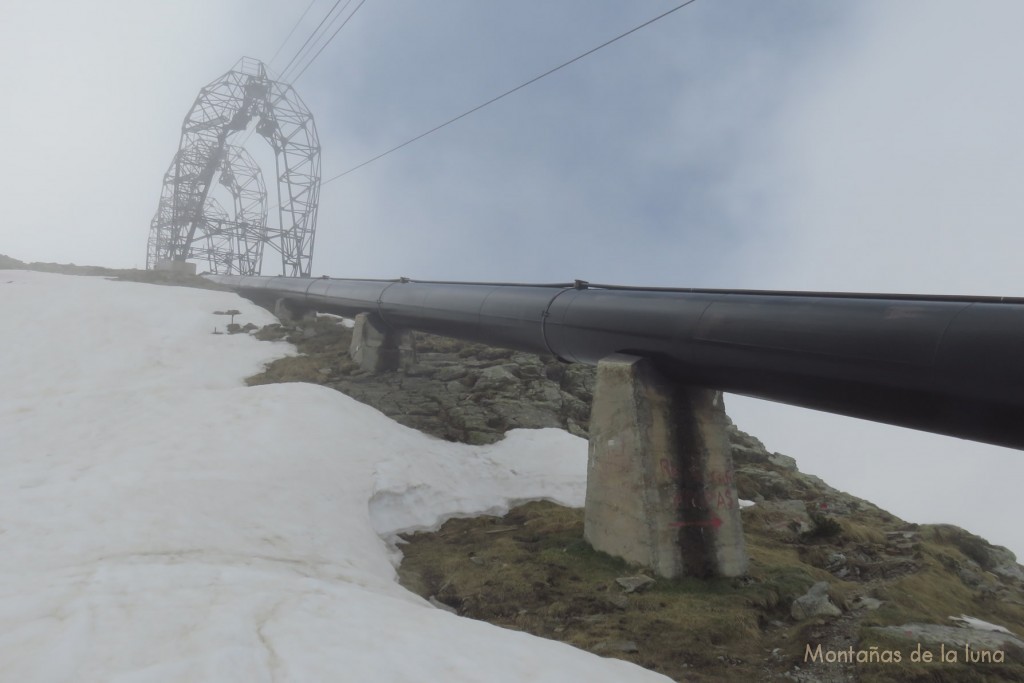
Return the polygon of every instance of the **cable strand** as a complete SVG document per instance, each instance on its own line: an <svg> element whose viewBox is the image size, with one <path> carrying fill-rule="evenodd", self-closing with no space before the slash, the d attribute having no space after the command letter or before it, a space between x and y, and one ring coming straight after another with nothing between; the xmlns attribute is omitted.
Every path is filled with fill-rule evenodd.
<svg viewBox="0 0 1024 683"><path fill-rule="evenodd" d="M272 65L284 47L288 42L317 0L311 0L304 11L275 52L267 64L268 66Z"/></svg>
<svg viewBox="0 0 1024 683"><path fill-rule="evenodd" d="M304 51L306 47L319 31L323 25L342 1L343 0L336 0L336 1L324 16L320 22L289 62L282 70L282 80L284 79L284 75L300 55Z"/></svg>
<svg viewBox="0 0 1024 683"><path fill-rule="evenodd" d="M367 0L360 0L360 2L324 44L320 48L317 52L295 76L291 79L290 83L294 84L317 58L352 18L355 14L365 2Z"/></svg>
<svg viewBox="0 0 1024 683"><path fill-rule="evenodd" d="M696 0L686 0L686 1L653 18L644 22L617 36L543 73L528 80L523 83L432 128L353 167L322 182L321 186L330 183L407 146L472 114L534 83L650 25L663 18L696 2Z"/></svg>

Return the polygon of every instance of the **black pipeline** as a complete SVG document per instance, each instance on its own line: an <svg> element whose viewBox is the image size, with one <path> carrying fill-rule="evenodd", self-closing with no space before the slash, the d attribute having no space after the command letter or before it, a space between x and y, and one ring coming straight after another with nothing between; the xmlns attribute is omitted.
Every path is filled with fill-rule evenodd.
<svg viewBox="0 0 1024 683"><path fill-rule="evenodd" d="M679 382L830 412L1024 450L1024 298L679 289L650 289L576 283L548 285L436 282L401 280L359 280L209 275L208 279L229 286L261 304L282 300L314 310L351 316L365 311L393 330L410 329L536 353L550 353L565 361L596 365L600 359L616 351L649 357Z"/></svg>

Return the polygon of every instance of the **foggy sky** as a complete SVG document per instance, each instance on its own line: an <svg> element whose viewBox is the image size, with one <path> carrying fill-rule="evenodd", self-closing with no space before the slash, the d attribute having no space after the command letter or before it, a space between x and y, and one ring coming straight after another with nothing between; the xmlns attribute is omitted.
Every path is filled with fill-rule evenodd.
<svg viewBox="0 0 1024 683"><path fill-rule="evenodd" d="M813 0L699 0L693 5L500 102L322 189L314 269L315 275L535 281L585 280L650 285L1020 295L1018 259L1022 249L1024 94L1015 86L1024 51L1019 42L1024 6L1011 0L824 3ZM0 251L18 259L143 268L147 235L165 170L178 146L181 123L200 87L223 74L243 55L269 60L306 4L267 1L15 1L0 6L0 84L6 97L0 120L6 136L0 188L8 214L0 226ZM484 3L477 0L367 0L367 4L294 86L315 116L323 148L323 176L331 177L675 5L652 1L566 0L556 3ZM730 396L727 405L738 424L827 481L915 522L952 521L1024 555L1024 532L1015 526L1024 457L1018 452ZM332 3L320 0L272 68L281 68ZM263 160L268 152L255 137L249 147ZM269 253L264 273L276 273Z"/></svg>

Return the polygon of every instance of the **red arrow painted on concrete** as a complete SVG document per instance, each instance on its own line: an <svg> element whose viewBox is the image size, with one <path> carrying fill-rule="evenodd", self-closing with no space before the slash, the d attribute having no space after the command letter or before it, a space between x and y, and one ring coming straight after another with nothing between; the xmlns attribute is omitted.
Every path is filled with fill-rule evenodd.
<svg viewBox="0 0 1024 683"><path fill-rule="evenodd" d="M710 526L717 529L723 524L722 520L717 517L713 517L709 520L687 522L685 521L675 522L670 525L673 527L696 526Z"/></svg>

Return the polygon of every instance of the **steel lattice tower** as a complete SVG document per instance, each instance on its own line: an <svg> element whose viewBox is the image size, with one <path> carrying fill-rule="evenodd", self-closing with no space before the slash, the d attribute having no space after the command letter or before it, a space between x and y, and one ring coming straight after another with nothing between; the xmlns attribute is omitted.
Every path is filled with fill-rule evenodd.
<svg viewBox="0 0 1024 683"><path fill-rule="evenodd" d="M165 176L159 206L153 219L147 249L147 268L152 269L161 261L194 259L206 261L212 272L260 274L264 244L281 253L283 275L308 276L311 270L320 183L320 145L313 117L291 85L271 79L263 62L245 57L230 71L201 89L183 124L179 148ZM245 150L228 143L231 136L246 130L254 119L256 123L254 132L266 138L275 153L278 221L276 227L268 225L265 185L259 167ZM233 218L208 194L216 181L226 187L235 201Z"/></svg>

